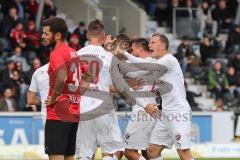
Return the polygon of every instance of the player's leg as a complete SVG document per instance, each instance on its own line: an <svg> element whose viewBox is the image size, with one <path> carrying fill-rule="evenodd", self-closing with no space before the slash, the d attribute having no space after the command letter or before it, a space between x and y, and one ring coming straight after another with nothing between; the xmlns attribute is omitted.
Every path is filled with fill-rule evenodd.
<svg viewBox="0 0 240 160"><path fill-rule="evenodd" d="M90 160L94 158L94 155L97 149L97 144L96 133L94 129L95 123L94 125L95 121L93 120L89 120L87 121L80 121L78 126L76 142L76 157L80 160Z"/></svg>
<svg viewBox="0 0 240 160"><path fill-rule="evenodd" d="M191 150L190 152L191 142L191 113L189 112L180 112L178 116L176 115L173 117L182 117L182 119L179 118L177 121L176 119L173 121L169 123L171 124L174 137L174 143L180 158L182 159L180 160L190 160L192 159Z"/></svg>
<svg viewBox="0 0 240 160"><path fill-rule="evenodd" d="M172 146L174 142L172 135L169 130L169 125L167 121L167 119L162 119L157 121L155 126L152 132L151 138L150 140L150 144L148 150L148 155L150 159L158 160L162 160L162 157L161 152L162 152L164 148L172 148Z"/></svg>
<svg viewBox="0 0 240 160"><path fill-rule="evenodd" d="M49 155L49 160L64 160L64 156L62 155Z"/></svg>
<svg viewBox="0 0 240 160"><path fill-rule="evenodd" d="M138 152L138 150L129 149L125 149L124 154L127 159L132 160L141 160L140 156L141 158L141 156ZM146 158L142 159L143 160Z"/></svg>
<svg viewBox="0 0 240 160"><path fill-rule="evenodd" d="M114 110L109 113L102 116L96 119L95 120L95 127L98 130L94 131L97 133L97 141L99 145L100 145L102 149L103 157L105 159L113 158L114 157L113 154L119 151L123 151L124 149L121 132L119 128L117 118L116 118Z"/></svg>
<svg viewBox="0 0 240 160"><path fill-rule="evenodd" d="M64 160L75 160L74 157L75 156L64 156Z"/></svg>
<svg viewBox="0 0 240 160"><path fill-rule="evenodd" d="M138 150L145 150L148 148L151 134L155 121L154 119L149 116L146 112L142 111L134 112L133 110L132 114L137 116L133 116L136 118L130 120L128 124L127 128L125 132L125 137L124 142L125 150L124 154L127 158L132 160L145 159L142 155L138 153ZM145 152L146 158L147 156L147 152Z"/></svg>
<svg viewBox="0 0 240 160"><path fill-rule="evenodd" d="M113 160L113 154L106 153L102 153L102 159L105 160Z"/></svg>
<svg viewBox="0 0 240 160"><path fill-rule="evenodd" d="M114 153L113 156L113 160L121 160L121 159L123 156L123 151L118 151Z"/></svg>
<svg viewBox="0 0 240 160"><path fill-rule="evenodd" d="M150 144L149 147L148 151L148 155L151 160L162 160L163 158L161 154L161 153L165 147L166 146L154 144Z"/></svg>
<svg viewBox="0 0 240 160"><path fill-rule="evenodd" d="M146 160L150 160L148 154L147 150L141 150L142 155Z"/></svg>
<svg viewBox="0 0 240 160"><path fill-rule="evenodd" d="M46 121L45 130L45 153L48 154L50 160L56 160L58 159L63 160L64 158L64 157L68 142L68 132L64 122L60 121L52 120L48 120Z"/></svg>
<svg viewBox="0 0 240 160"><path fill-rule="evenodd" d="M191 150L190 149L186 149L182 150L181 149L177 149L177 151L181 160L192 160Z"/></svg>
<svg viewBox="0 0 240 160"><path fill-rule="evenodd" d="M78 126L79 123L73 122L66 122L66 126L67 124L68 126L69 133L67 139L68 137L68 145L66 149L64 160L74 160L74 157L76 149L76 141Z"/></svg>

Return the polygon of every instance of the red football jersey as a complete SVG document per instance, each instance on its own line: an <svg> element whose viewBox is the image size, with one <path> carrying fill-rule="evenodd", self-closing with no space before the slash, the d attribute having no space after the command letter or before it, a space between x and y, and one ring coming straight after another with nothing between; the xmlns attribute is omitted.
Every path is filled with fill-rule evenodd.
<svg viewBox="0 0 240 160"><path fill-rule="evenodd" d="M57 99L56 103L53 104L47 107L47 119L56 120L58 120L70 122L79 122L80 108L80 87L79 87L81 80L82 71L80 63L80 58L76 55L76 51L69 47L68 44L64 43L59 45L56 49L51 52L50 56L50 60L48 72L50 80L49 96L53 96L53 91L57 75L60 70L62 70L66 71L67 75L65 78L65 84L61 93L62 93Z"/></svg>

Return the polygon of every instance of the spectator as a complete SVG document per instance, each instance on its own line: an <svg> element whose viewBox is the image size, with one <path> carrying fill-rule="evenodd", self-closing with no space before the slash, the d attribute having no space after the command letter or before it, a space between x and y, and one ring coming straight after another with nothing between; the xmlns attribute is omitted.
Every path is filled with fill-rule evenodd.
<svg viewBox="0 0 240 160"><path fill-rule="evenodd" d="M198 104L195 100L195 98L201 96L201 92L200 94L197 94L189 90L188 91L188 86L186 82L184 82L186 90L186 97L188 102L190 106L193 111L200 111L203 109L199 108Z"/></svg>
<svg viewBox="0 0 240 160"><path fill-rule="evenodd" d="M9 15L5 16L3 22L1 26L1 30L2 30L1 32L4 38L8 38L9 35L11 30L14 28L19 20L18 14L17 13L17 9L14 7L13 7L9 9Z"/></svg>
<svg viewBox="0 0 240 160"><path fill-rule="evenodd" d="M208 36L204 36L202 41L200 45L200 49L201 59L204 66L207 64L208 63L206 63L208 59L211 59L216 58L216 46L215 48L213 40L212 43L210 39Z"/></svg>
<svg viewBox="0 0 240 160"><path fill-rule="evenodd" d="M229 89L230 93L231 94L236 98L237 98L239 93L238 92L238 87L237 89L238 85L238 79L236 74L235 71L234 67L230 66L229 68L228 66L227 75L226 74L229 85Z"/></svg>
<svg viewBox="0 0 240 160"><path fill-rule="evenodd" d="M150 6L151 10L149 11L152 13L148 13L151 15L149 16L155 16L153 17L157 20L155 21L158 21L158 24L162 26L163 24L165 27L168 20L167 18L169 18L165 15L167 14L168 1L170 0L155 0L151 2L150 1Z"/></svg>
<svg viewBox="0 0 240 160"><path fill-rule="evenodd" d="M21 21L24 17L24 8L23 3L22 5L23 0L15 0L16 5L18 12L18 16L20 20L21 18Z"/></svg>
<svg viewBox="0 0 240 160"><path fill-rule="evenodd" d="M175 55L179 62L183 72L184 73L186 72L188 64L190 64L192 62L190 58L193 56L193 50L190 44L189 38L186 36L184 36L182 41L180 45L179 45L177 50L177 54L175 54Z"/></svg>
<svg viewBox="0 0 240 160"><path fill-rule="evenodd" d="M0 100L0 111L7 111L11 112L16 111L16 102L14 98L13 99L13 94L11 89L10 88L6 88L4 91L4 95L3 96Z"/></svg>
<svg viewBox="0 0 240 160"><path fill-rule="evenodd" d="M191 19L191 20L195 18L196 16L196 11L194 10L193 9L194 6L192 0L186 0L184 4L183 3L183 7L186 7L186 10L180 10L176 12L178 13L176 13L178 17L185 17Z"/></svg>
<svg viewBox="0 0 240 160"><path fill-rule="evenodd" d="M233 27L233 16L232 18L231 14L228 9L227 6L226 0L219 0L217 4L217 7L213 10L212 15L213 15L213 19L217 21L218 25L218 31L222 29L226 29L231 30Z"/></svg>
<svg viewBox="0 0 240 160"><path fill-rule="evenodd" d="M226 52L232 54L230 53L235 53L239 51L240 51L240 25L239 25L235 27L233 31L232 29L229 33L228 39L226 45Z"/></svg>
<svg viewBox="0 0 240 160"><path fill-rule="evenodd" d="M28 71L26 76L27 80L26 83L29 84L30 84L33 73L40 67L41 67L41 61L37 58L36 57L33 61L31 69Z"/></svg>
<svg viewBox="0 0 240 160"><path fill-rule="evenodd" d="M168 4L167 11L166 10L167 14L167 18L168 22L167 20L168 26L172 28L173 23L172 25L173 19L173 12L174 8L175 8L179 7L180 3L179 0L170 0Z"/></svg>
<svg viewBox="0 0 240 160"><path fill-rule="evenodd" d="M26 34L24 30L23 24L20 20L19 22L17 22L16 26L11 30L10 37L12 41L13 45L14 43L13 47L15 47L17 45L22 46L20 47L25 48L26 46L25 40L26 36Z"/></svg>
<svg viewBox="0 0 240 160"><path fill-rule="evenodd" d="M225 74L222 69L222 64L220 62L216 62L214 65L214 69L212 71L210 68L208 75L208 85L210 92L211 90L212 96L216 99L222 99L224 94L228 92L228 82Z"/></svg>
<svg viewBox="0 0 240 160"><path fill-rule="evenodd" d="M71 34L70 42L69 46L75 50L78 51L81 47L82 49L82 47L79 42L79 38L78 35L74 34L72 36Z"/></svg>
<svg viewBox="0 0 240 160"><path fill-rule="evenodd" d="M9 59L8 61L7 59L7 65L6 63L7 67L7 68L1 71L0 74L0 81L1 83L7 80L8 79L12 78L12 72L15 66L14 63L14 61Z"/></svg>
<svg viewBox="0 0 240 160"><path fill-rule="evenodd" d="M23 71L22 63L18 61L16 62L15 63L15 68L14 69L18 71L20 76L20 80L21 82L25 82L26 84L27 80L27 76L26 72Z"/></svg>
<svg viewBox="0 0 240 160"><path fill-rule="evenodd" d="M86 27L84 22L80 22L78 28L75 29L73 33L79 36L80 44L82 46L84 46L86 41L87 41L86 33L87 33Z"/></svg>
<svg viewBox="0 0 240 160"><path fill-rule="evenodd" d="M23 67L23 71L25 72L29 70L30 68L25 58L23 57L22 56L22 48L19 46L18 45L15 49L15 55L13 55L10 59L14 61L15 62L21 62L21 63Z"/></svg>
<svg viewBox="0 0 240 160"><path fill-rule="evenodd" d="M36 28L35 22L33 21L29 21L28 26L28 28L26 32L27 45L27 49L29 50L36 51L37 47L38 48L40 44L40 35Z"/></svg>
<svg viewBox="0 0 240 160"><path fill-rule="evenodd" d="M37 1L35 0L29 0L28 4L26 6L26 10L28 10L31 16L35 18L33 19L36 19L36 17L38 10L39 5Z"/></svg>
<svg viewBox="0 0 240 160"><path fill-rule="evenodd" d="M233 66L235 69L236 72L237 70L237 75L239 75L240 73L240 52L236 53L236 54L231 60L230 58L229 65L229 66Z"/></svg>
<svg viewBox="0 0 240 160"><path fill-rule="evenodd" d="M56 8L53 3L52 0L45 0L44 3L43 18L43 19L47 19L53 16L56 16Z"/></svg>
<svg viewBox="0 0 240 160"><path fill-rule="evenodd" d="M212 36L216 36L217 32L217 22L213 20L212 16L212 12L211 7L209 3L209 1L205 0L203 0L201 4L199 6L197 12L197 16L199 20L200 18L201 24L201 34L203 35L207 33L208 28L211 28L211 34Z"/></svg>
<svg viewBox="0 0 240 160"><path fill-rule="evenodd" d="M239 0L226 0L227 4L227 7L231 16L231 17L235 17L237 12L237 8L239 4Z"/></svg>
<svg viewBox="0 0 240 160"><path fill-rule="evenodd" d="M21 92L21 86L22 82L20 80L20 75L18 71L17 70L13 70L12 74L13 74L12 78L11 78L7 80L2 83L2 87L5 91L6 88L11 88L13 92L13 95L17 103L17 110L23 110L24 106L22 104L21 106L21 101L19 100L23 99L19 97L26 97L26 95L22 95L20 94Z"/></svg>

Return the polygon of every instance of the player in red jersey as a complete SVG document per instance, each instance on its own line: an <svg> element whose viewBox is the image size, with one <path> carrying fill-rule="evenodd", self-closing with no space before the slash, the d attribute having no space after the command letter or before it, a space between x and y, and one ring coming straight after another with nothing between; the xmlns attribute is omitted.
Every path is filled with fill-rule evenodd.
<svg viewBox="0 0 240 160"><path fill-rule="evenodd" d="M47 118L45 128L45 153L48 154L50 160L73 160L74 158L76 143L76 133L78 126L80 110L80 97L88 87L92 79L91 74L85 73L84 70L87 71L87 69L82 66L79 58L76 53L73 49L69 47L65 40L67 34L68 28L65 21L63 19L56 17L48 19L43 22L43 30L42 39L46 45L54 48L50 55L50 59L48 72L50 80L49 87L49 92L47 100L45 102L47 109Z"/></svg>

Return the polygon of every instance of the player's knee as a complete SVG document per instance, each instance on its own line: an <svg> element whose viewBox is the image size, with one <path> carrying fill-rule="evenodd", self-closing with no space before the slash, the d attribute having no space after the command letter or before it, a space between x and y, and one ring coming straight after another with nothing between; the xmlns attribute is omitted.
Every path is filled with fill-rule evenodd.
<svg viewBox="0 0 240 160"><path fill-rule="evenodd" d="M148 150L148 155L150 159L153 159L161 156L161 153L165 147L166 146L153 144L150 143Z"/></svg>
<svg viewBox="0 0 240 160"><path fill-rule="evenodd" d="M177 151L181 160L192 160L192 157L190 149L186 149L182 150L178 149Z"/></svg>
<svg viewBox="0 0 240 160"><path fill-rule="evenodd" d="M113 159L116 159L117 160L122 158L123 156L123 151L117 151L117 152L113 154Z"/></svg>
<svg viewBox="0 0 240 160"><path fill-rule="evenodd" d="M149 148L148 151L148 157L151 159L153 159L160 156L161 152L160 154L160 151L154 148Z"/></svg>
<svg viewBox="0 0 240 160"><path fill-rule="evenodd" d="M125 149L124 154L124 156L129 157L130 154L131 156L132 150L126 149Z"/></svg>

